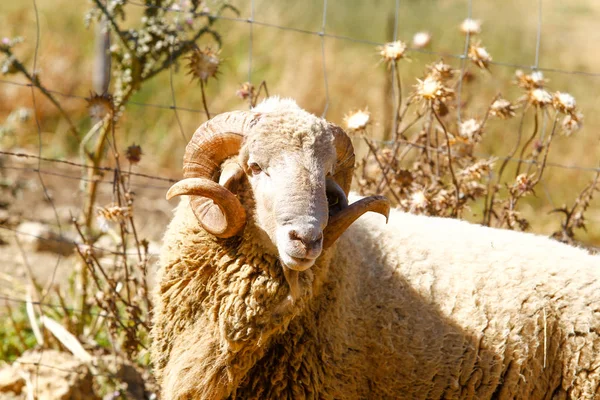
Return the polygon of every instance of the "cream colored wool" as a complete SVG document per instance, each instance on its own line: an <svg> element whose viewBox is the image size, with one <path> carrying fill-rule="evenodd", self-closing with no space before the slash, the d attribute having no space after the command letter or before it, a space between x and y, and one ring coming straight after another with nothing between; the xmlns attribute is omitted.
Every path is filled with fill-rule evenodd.
<svg viewBox="0 0 600 400"><path fill-rule="evenodd" d="M306 398L332 399L389 398L424 399L486 398L511 399L591 399L598 395L600 384L600 258L578 249L535 235L486 228L455 220L416 216L393 210L387 226L380 215L363 215L315 266L300 276L309 284L308 299L283 312L277 309L288 292L277 258L263 255L260 244L254 242L252 227L248 227L241 239L217 240L202 231L184 199L166 233L153 335L153 350L156 372L163 385L164 399L211 398L301 399Z"/></svg>
<svg viewBox="0 0 600 400"><path fill-rule="evenodd" d="M353 224L308 270L299 273L299 294L295 303L289 300L289 288L269 230L273 215L258 212L269 199L264 193L253 194L249 180L242 180L236 193L249 217L241 236L220 240L204 231L191 211L187 196L182 199L164 237L155 302L152 348L155 375L162 387L162 399L587 399L600 398L600 257L540 236L487 228L455 220L416 216L392 210L387 226L382 215L366 214ZM297 110L295 115L285 113L290 103L277 100L270 102L281 129L271 130L273 120L265 119L232 162L248 163L247 157L278 155L277 148L299 151L309 167L306 181L289 183L282 191L307 209L320 204L300 195L312 191L316 199L324 199L324 188L313 183L333 166L313 164L318 161L333 163L332 140L323 123Z"/></svg>

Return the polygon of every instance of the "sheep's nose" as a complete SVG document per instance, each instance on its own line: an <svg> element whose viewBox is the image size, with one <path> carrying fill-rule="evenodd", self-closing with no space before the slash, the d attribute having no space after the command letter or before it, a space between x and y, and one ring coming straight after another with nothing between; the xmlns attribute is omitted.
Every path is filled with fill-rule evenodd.
<svg viewBox="0 0 600 400"><path fill-rule="evenodd" d="M322 230L314 227L307 227L305 228L293 229L289 231L289 239L292 241L299 252L299 257L316 258L320 253L322 245L323 235Z"/></svg>

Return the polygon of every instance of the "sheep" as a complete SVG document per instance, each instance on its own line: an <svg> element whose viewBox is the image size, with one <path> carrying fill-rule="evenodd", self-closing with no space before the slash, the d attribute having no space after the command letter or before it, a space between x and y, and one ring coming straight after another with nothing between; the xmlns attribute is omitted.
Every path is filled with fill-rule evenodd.
<svg viewBox="0 0 600 400"><path fill-rule="evenodd" d="M170 189L167 196L183 196L165 233L156 292L152 344L154 371L165 399L361 399L365 398L450 399L541 399L594 398L600 391L600 291L600 257L538 235L487 228L456 220L413 215L390 209L382 197L348 198L355 158L350 141L340 128L302 110L293 101L271 98L251 111L221 114L199 128L185 151L184 178ZM204 167L204 179L196 171Z"/></svg>

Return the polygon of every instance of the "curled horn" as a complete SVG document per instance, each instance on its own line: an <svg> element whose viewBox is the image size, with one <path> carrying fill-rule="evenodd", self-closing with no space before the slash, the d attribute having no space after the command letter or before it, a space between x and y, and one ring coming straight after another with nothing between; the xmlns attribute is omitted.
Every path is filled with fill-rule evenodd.
<svg viewBox="0 0 600 400"><path fill-rule="evenodd" d="M256 123L261 114L243 111L236 111L218 115L203 124L197 129L186 148L183 165L183 171L184 179L174 184L167 193L167 199L185 194L191 196L190 203L195 216L206 231L220 238L227 238L237 235L243 228L246 222L246 213L238 198L227 188L217 183L221 165L224 160L238 153L243 141L246 131Z"/></svg>
<svg viewBox="0 0 600 400"><path fill-rule="evenodd" d="M388 218L390 209L389 201L384 196L372 196L364 198L348 206L347 196L350 191L354 169L355 160L354 149L350 138L341 128L333 124L328 124L334 136L337 159L333 179L337 185L328 181L328 190L343 195L345 192L346 198L342 199L338 202L342 207L329 218L328 224L324 231L323 249L326 249L335 243L335 242L351 224L363 214L370 211L376 212L386 217L386 223ZM334 190L336 185L339 190ZM339 187L344 193L340 193Z"/></svg>
<svg viewBox="0 0 600 400"><path fill-rule="evenodd" d="M363 214L370 211L376 212L386 217L386 223L389 216L390 206L389 202L384 196L368 196L350 205L330 218L327 226L324 231L323 249L326 249L335 243L335 242L351 224Z"/></svg>

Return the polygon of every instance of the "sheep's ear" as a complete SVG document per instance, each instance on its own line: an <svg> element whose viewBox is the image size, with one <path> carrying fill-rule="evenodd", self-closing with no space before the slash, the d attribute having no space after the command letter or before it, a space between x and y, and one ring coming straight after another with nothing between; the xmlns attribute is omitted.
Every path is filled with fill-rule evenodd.
<svg viewBox="0 0 600 400"><path fill-rule="evenodd" d="M221 174L219 178L219 184L227 189L233 193L236 193L240 182L245 176L243 168L236 162L228 163L223 167Z"/></svg>

